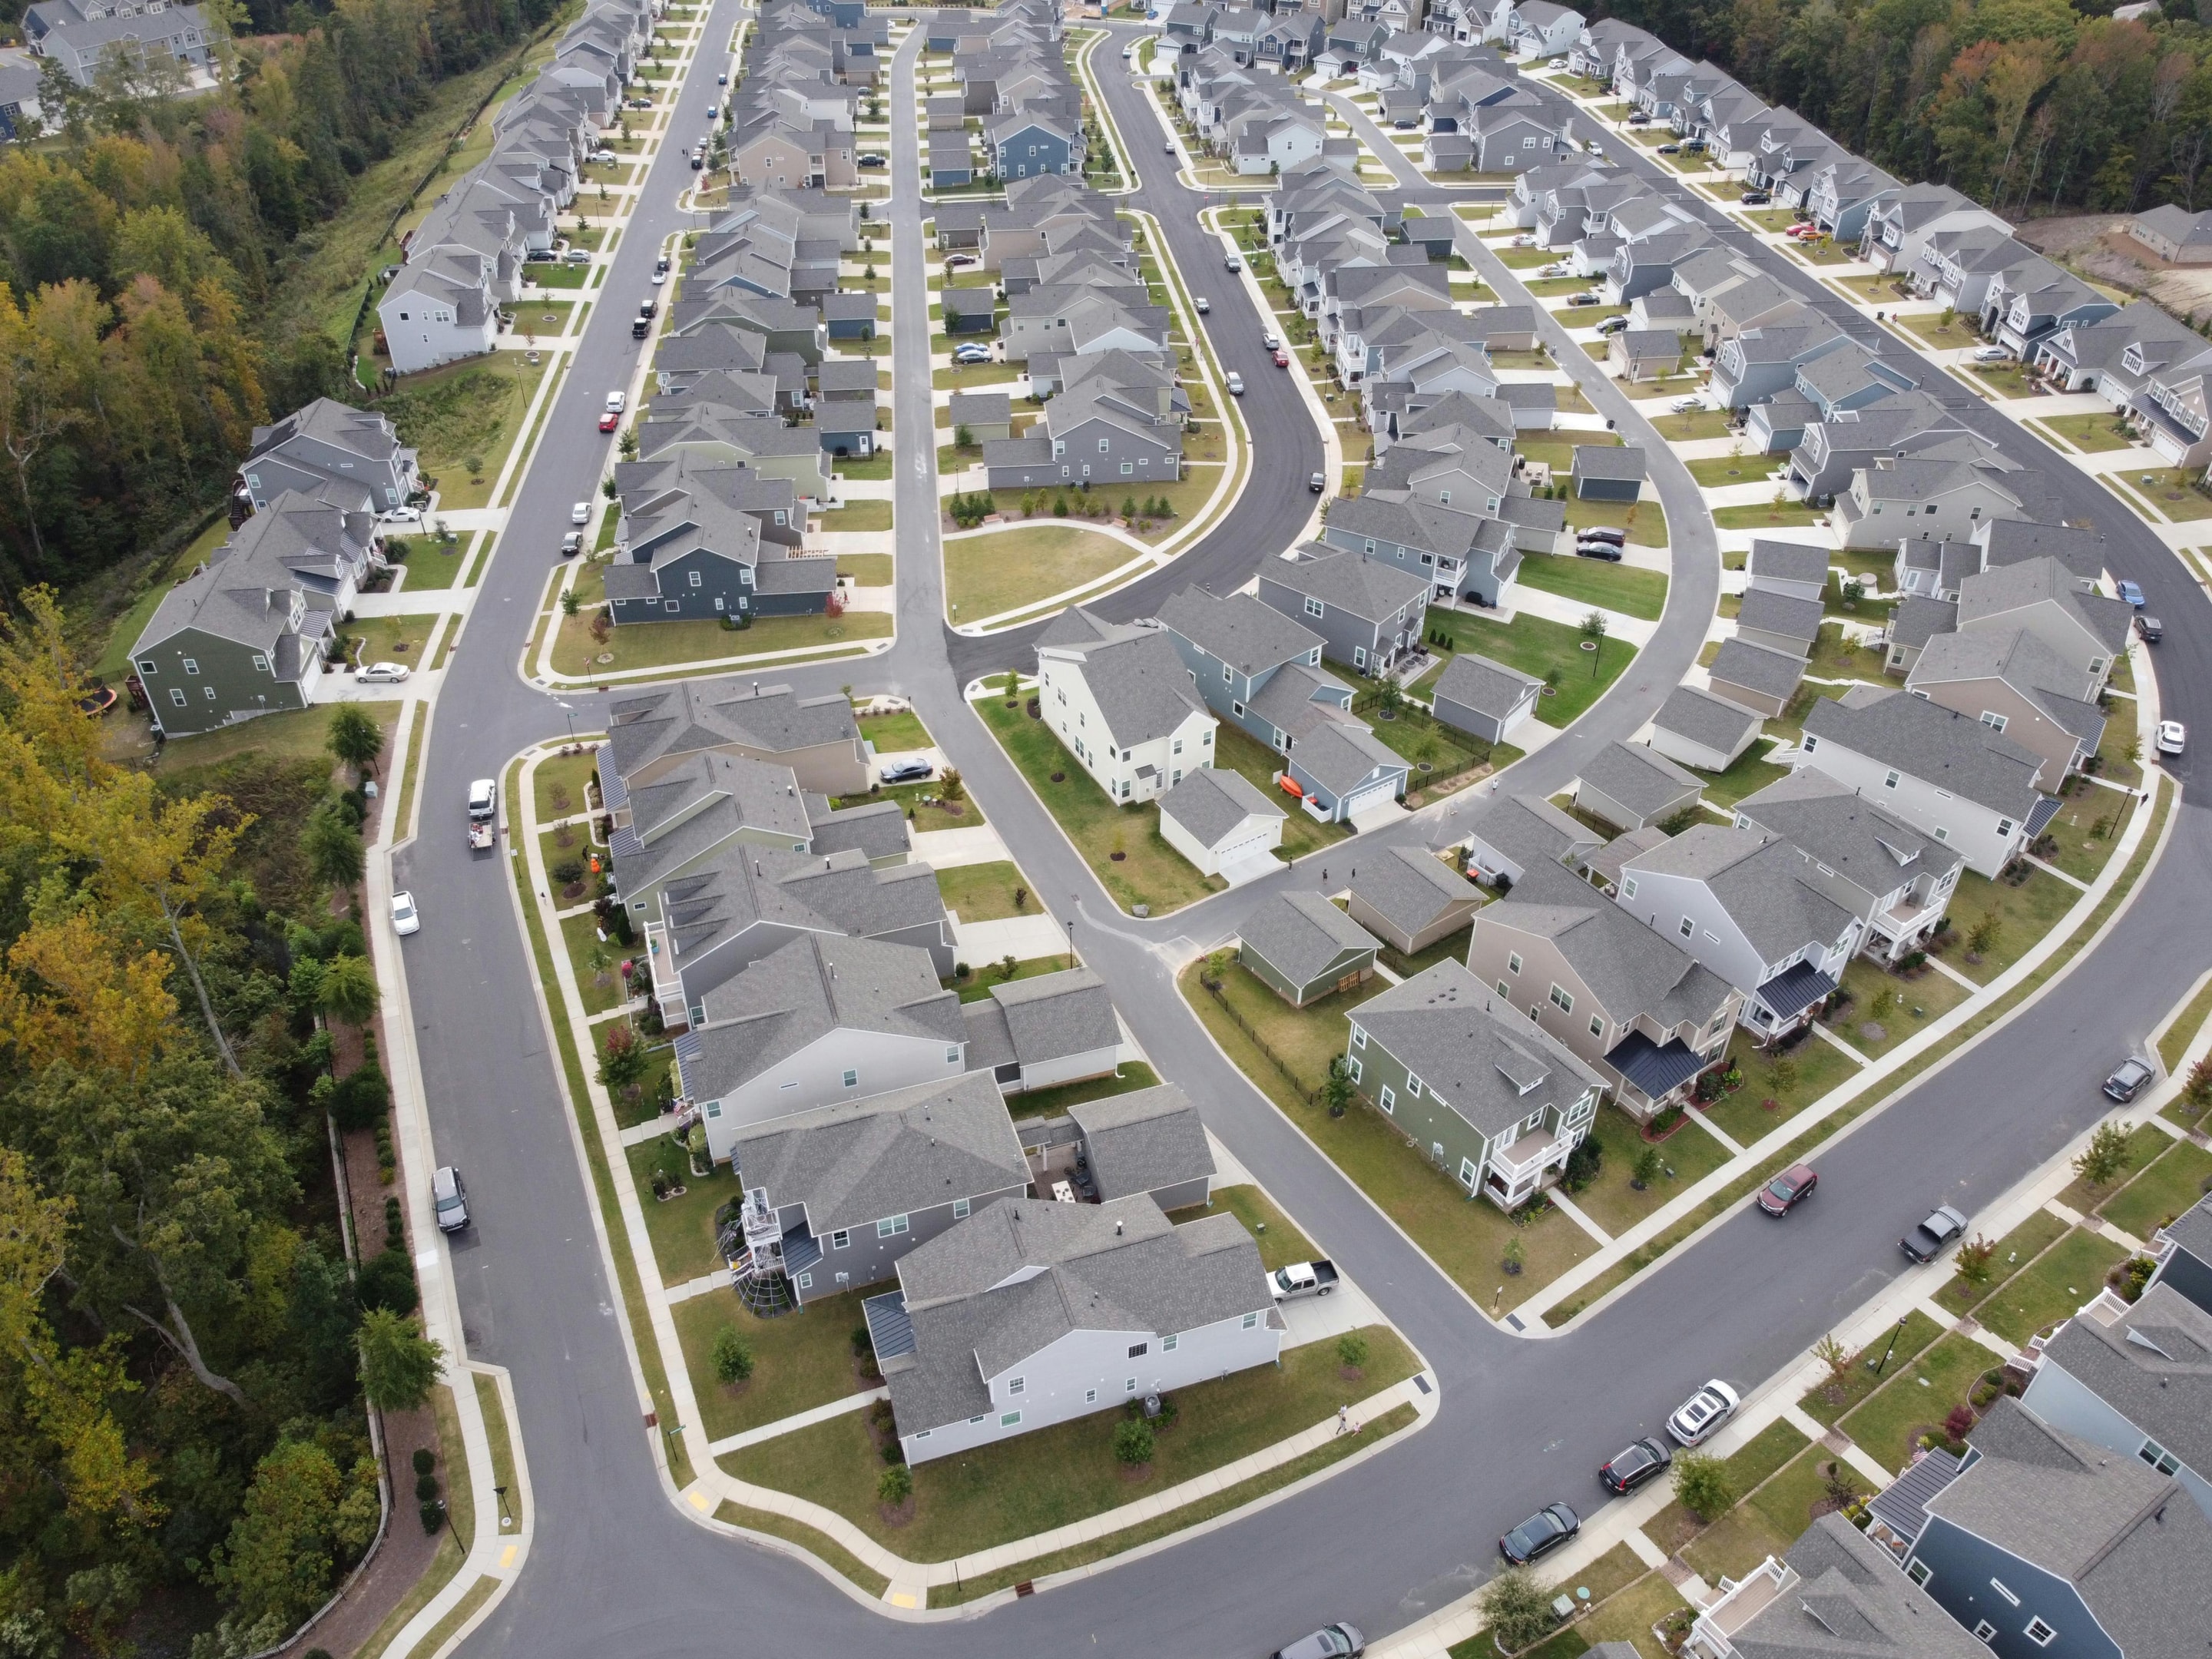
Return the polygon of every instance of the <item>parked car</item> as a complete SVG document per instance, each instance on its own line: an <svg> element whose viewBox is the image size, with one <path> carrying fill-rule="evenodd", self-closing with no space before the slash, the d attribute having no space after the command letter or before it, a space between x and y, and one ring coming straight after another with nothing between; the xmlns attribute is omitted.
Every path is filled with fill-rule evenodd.
<svg viewBox="0 0 2212 1659"><path fill-rule="evenodd" d="M1899 1241L1900 1249L1914 1262L1924 1264L1933 1260L1952 1241L1963 1236L1968 1224L1964 1214L1949 1206L1941 1206Z"/></svg>
<svg viewBox="0 0 2212 1659"><path fill-rule="evenodd" d="M1699 398L1691 396L1675 399L1669 405L1671 411L1678 414L1694 412L1703 410L1705 406Z"/></svg>
<svg viewBox="0 0 2212 1659"><path fill-rule="evenodd" d="M605 409L619 414L626 408L626 392L621 390L613 390L606 394Z"/></svg>
<svg viewBox="0 0 2212 1659"><path fill-rule="evenodd" d="M471 1224L465 1188L458 1167L441 1166L434 1174L433 1185L434 1205L437 1224L442 1231L453 1232L464 1230Z"/></svg>
<svg viewBox="0 0 2212 1659"><path fill-rule="evenodd" d="M1689 1448L1702 1444L1717 1432L1739 1408L1741 1401L1736 1391L1726 1382L1713 1378L1699 1389L1668 1418L1666 1426L1670 1436L1679 1443Z"/></svg>
<svg viewBox="0 0 2212 1659"><path fill-rule="evenodd" d="M369 684L397 684L408 678L410 671L407 665L387 661L365 665L356 669L354 677L357 683Z"/></svg>
<svg viewBox="0 0 2212 1659"><path fill-rule="evenodd" d="M1763 190L1750 190L1743 192L1740 198L1741 203L1747 206L1764 205L1771 203L1771 192Z"/></svg>
<svg viewBox="0 0 2212 1659"><path fill-rule="evenodd" d="M402 505L389 508L377 514L377 521L381 524L405 524L422 525L424 517L420 508L413 506Z"/></svg>
<svg viewBox="0 0 2212 1659"><path fill-rule="evenodd" d="M2162 637L2162 624L2158 617L2139 613L2135 619L2136 632L2148 643L2157 643Z"/></svg>
<svg viewBox="0 0 2212 1659"><path fill-rule="evenodd" d="M1629 319L1625 316L1615 315L1601 320L1595 326L1600 336L1607 336L1624 331L1629 326Z"/></svg>
<svg viewBox="0 0 2212 1659"><path fill-rule="evenodd" d="M2163 756L2178 757L2185 752L2186 738L2185 727L2181 721L2167 720L2160 721L2156 733L2155 743L2158 752Z"/></svg>
<svg viewBox="0 0 2212 1659"><path fill-rule="evenodd" d="M1200 315L1210 314L1210 302L1206 297L1201 295L1194 297L1194 308Z"/></svg>
<svg viewBox="0 0 2212 1659"><path fill-rule="evenodd" d="M1308 1297L1325 1297L1334 1294L1340 1277L1328 1259L1286 1265L1267 1276L1273 1298L1276 1303Z"/></svg>
<svg viewBox="0 0 2212 1659"><path fill-rule="evenodd" d="M1164 142L1164 153L1171 155L1176 154L1177 147L1174 139L1170 137Z"/></svg>
<svg viewBox="0 0 2212 1659"><path fill-rule="evenodd" d="M468 826L467 835L468 843L472 851L488 851L493 848L495 839L495 826L489 821L471 821Z"/></svg>
<svg viewBox="0 0 2212 1659"><path fill-rule="evenodd" d="M1273 351L1273 360L1276 367L1285 368L1290 367L1291 360L1291 355L1285 348L1279 346Z"/></svg>
<svg viewBox="0 0 2212 1659"><path fill-rule="evenodd" d="M586 501L574 503L571 510L571 523L579 526L588 525L591 514L591 503Z"/></svg>
<svg viewBox="0 0 2212 1659"><path fill-rule="evenodd" d="M669 277L665 259L651 277L652 283L656 287L664 285Z"/></svg>
<svg viewBox="0 0 2212 1659"><path fill-rule="evenodd" d="M928 760L917 758L893 763L884 766L879 774L879 781L888 786L929 780L934 774L933 765Z"/></svg>
<svg viewBox="0 0 2212 1659"><path fill-rule="evenodd" d="M1667 143L1657 147L1656 153L1662 155L1680 155L1682 146L1678 143Z"/></svg>
<svg viewBox="0 0 2212 1659"><path fill-rule="evenodd" d="M1276 1651L1270 1659L1358 1659L1364 1651L1364 1638L1358 1629L1346 1623L1330 1624Z"/></svg>
<svg viewBox="0 0 2212 1659"><path fill-rule="evenodd" d="M652 319L657 313L657 301L649 297L640 303L639 315L641 319Z"/></svg>
<svg viewBox="0 0 2212 1659"><path fill-rule="evenodd" d="M467 800L468 817L473 821L488 822L495 818L496 814L497 786L495 779L486 778L473 781L469 787Z"/></svg>
<svg viewBox="0 0 2212 1659"><path fill-rule="evenodd" d="M1228 372L1225 377L1226 390L1232 395L1240 396L1243 393L1244 386L1239 374L1233 370Z"/></svg>
<svg viewBox="0 0 2212 1659"><path fill-rule="evenodd" d="M401 936L410 935L420 930L420 918L410 893L402 890L394 892L391 898L391 913L394 932Z"/></svg>
<svg viewBox="0 0 2212 1659"><path fill-rule="evenodd" d="M652 101L648 97L634 97L627 100L627 107L638 110L647 110L653 107Z"/></svg>
<svg viewBox="0 0 2212 1659"><path fill-rule="evenodd" d="M1310 477L1309 486L1311 492L1317 494L1325 493L1327 483L1325 474L1317 471Z"/></svg>
<svg viewBox="0 0 2212 1659"><path fill-rule="evenodd" d="M703 170L704 161L702 155L695 151L690 157L689 165L691 170Z"/></svg>
<svg viewBox="0 0 2212 1659"><path fill-rule="evenodd" d="M888 158L881 153L865 153L856 158L856 167L862 168L881 168L887 166Z"/></svg>
<svg viewBox="0 0 2212 1659"><path fill-rule="evenodd" d="M1813 1194L1818 1185L1818 1175L1809 1164L1797 1164L1779 1173L1759 1190L1756 1200L1759 1207L1769 1216L1782 1217Z"/></svg>
<svg viewBox="0 0 2212 1659"><path fill-rule="evenodd" d="M1681 149L1684 154L1704 154L1709 146L1705 139L1693 139L1685 140L1681 146Z"/></svg>
<svg viewBox="0 0 2212 1659"><path fill-rule="evenodd" d="M2116 581L2116 590L2119 599L2131 606L2139 610L2146 602L2144 594L2139 585L2131 580L2122 579Z"/></svg>
<svg viewBox="0 0 2212 1659"><path fill-rule="evenodd" d="M1279 348L1282 343L1279 336L1273 327L1264 327L1262 335L1263 345L1267 349L1273 351Z"/></svg>
<svg viewBox="0 0 2212 1659"><path fill-rule="evenodd" d="M1975 348L1971 354L1972 361L1979 363L1998 363L2006 361L2011 355L2004 347L1992 344Z"/></svg>
<svg viewBox="0 0 2212 1659"><path fill-rule="evenodd" d="M1577 556L1615 562L1621 562L1624 556L1622 549L1609 542L1595 541L1579 541L1575 550Z"/></svg>
<svg viewBox="0 0 2212 1659"><path fill-rule="evenodd" d="M583 248L571 247L562 255L563 262L573 264L583 264L590 263L592 256L590 251Z"/></svg>
<svg viewBox="0 0 2212 1659"><path fill-rule="evenodd" d="M1581 528L1577 533L1578 540L1583 543L1600 542L1609 543L1616 546L1625 545L1626 536L1625 529L1616 526L1592 526Z"/></svg>
<svg viewBox="0 0 2212 1659"><path fill-rule="evenodd" d="M596 164L611 164L618 160L617 154L610 149L601 148L592 152L588 159L590 162Z"/></svg>
<svg viewBox="0 0 2212 1659"><path fill-rule="evenodd" d="M1508 1562L1516 1565L1526 1565L1572 1539L1579 1532L1579 1516L1565 1503L1553 1503L1526 1519L1498 1540L1499 1553Z"/></svg>
<svg viewBox="0 0 2212 1659"><path fill-rule="evenodd" d="M1651 115L1645 112L1637 112L1630 114L1626 118L1626 125L1632 126L1648 125L1652 120Z"/></svg>
<svg viewBox="0 0 2212 1659"><path fill-rule="evenodd" d="M965 366L986 364L993 360L989 348L978 343L968 343L956 348L952 355L955 364Z"/></svg>
<svg viewBox="0 0 2212 1659"><path fill-rule="evenodd" d="M1602 303L1601 295L1595 292L1584 292L1568 296L1566 303L1569 307L1582 307L1595 306Z"/></svg>
<svg viewBox="0 0 2212 1659"><path fill-rule="evenodd" d="M944 261L945 270L950 270L971 267L978 264L978 255L955 252L948 255Z"/></svg>
<svg viewBox="0 0 2212 1659"><path fill-rule="evenodd" d="M2130 1103L2155 1075L2152 1066L2142 1057L2130 1056L2109 1076L2103 1085L2103 1094L2119 1103Z"/></svg>
<svg viewBox="0 0 2212 1659"><path fill-rule="evenodd" d="M561 558L565 559L575 556L582 550L582 536L580 532L573 531L564 533L561 545Z"/></svg>
<svg viewBox="0 0 2212 1659"><path fill-rule="evenodd" d="M1599 1476L1603 1486L1617 1494L1626 1495L1649 1481L1665 1474L1672 1465L1672 1451L1663 1442L1651 1437L1639 1439L1600 1468Z"/></svg>
<svg viewBox="0 0 2212 1659"><path fill-rule="evenodd" d="M614 433L619 425L620 416L614 410L606 410L602 413L598 421L598 429L602 433ZM633 334L639 333L642 325L633 325Z"/></svg>
<svg viewBox="0 0 2212 1659"><path fill-rule="evenodd" d="M1224 269L1231 273L1240 272L1243 268L1243 262L1238 255L1232 253L1224 258Z"/></svg>
<svg viewBox="0 0 2212 1659"><path fill-rule="evenodd" d="M1536 270L1536 277L1542 278L1559 277L1572 275L1571 264L1563 261L1556 261Z"/></svg>

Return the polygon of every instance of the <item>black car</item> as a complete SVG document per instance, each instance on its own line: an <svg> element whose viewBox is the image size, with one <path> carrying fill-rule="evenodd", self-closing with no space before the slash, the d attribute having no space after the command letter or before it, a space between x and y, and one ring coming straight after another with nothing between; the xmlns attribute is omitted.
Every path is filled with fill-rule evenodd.
<svg viewBox="0 0 2212 1659"><path fill-rule="evenodd" d="M1616 562L1621 562L1623 556L1622 549L1608 542L1580 542L1575 550L1577 556Z"/></svg>
<svg viewBox="0 0 2212 1659"><path fill-rule="evenodd" d="M1617 545L1625 544L1626 534L1626 530L1620 527L1602 526L1583 526L1577 532L1578 540L1583 542L1607 542Z"/></svg>
<svg viewBox="0 0 2212 1659"><path fill-rule="evenodd" d="M1636 1442L1600 1468L1600 1480L1608 1490L1624 1496L1671 1468L1672 1450L1656 1438L1647 1437Z"/></svg>
<svg viewBox="0 0 2212 1659"><path fill-rule="evenodd" d="M1763 190L1746 191L1740 198L1741 204L1747 206L1764 205L1769 204L1772 199L1771 192Z"/></svg>
<svg viewBox="0 0 2212 1659"><path fill-rule="evenodd" d="M1499 1539L1500 1553L1508 1562L1516 1565L1530 1563L1574 1537L1579 1530L1579 1518L1568 1505L1557 1502L1539 1511Z"/></svg>
<svg viewBox="0 0 2212 1659"><path fill-rule="evenodd" d="M2135 618L2136 632L2148 643L2157 643L2162 637L2162 624L2159 618L2139 612Z"/></svg>
<svg viewBox="0 0 2212 1659"><path fill-rule="evenodd" d="M884 767L880 774L880 781L886 785L927 781L933 775L933 767L927 760L914 759L892 763Z"/></svg>
<svg viewBox="0 0 2212 1659"><path fill-rule="evenodd" d="M2141 1057L2130 1057L2104 1082L2103 1093L2117 1103L2126 1103L2133 1100L2155 1074L2149 1064Z"/></svg>
<svg viewBox="0 0 2212 1659"><path fill-rule="evenodd" d="M1901 1251L1916 1262L1924 1264L1933 1260L1948 1243L1963 1235L1968 1224L1963 1214L1948 1205L1939 1207L1899 1241Z"/></svg>

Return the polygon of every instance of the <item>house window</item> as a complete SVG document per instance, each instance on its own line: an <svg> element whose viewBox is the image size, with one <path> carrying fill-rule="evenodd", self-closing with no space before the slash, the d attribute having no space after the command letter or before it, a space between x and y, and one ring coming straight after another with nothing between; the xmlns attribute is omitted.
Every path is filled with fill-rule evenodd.
<svg viewBox="0 0 2212 1659"><path fill-rule="evenodd" d="M1603 1021L1601 1016L1593 1015L1589 1020L1589 1028L1592 1037L1601 1038L1603 1034Z"/></svg>
<svg viewBox="0 0 2212 1659"><path fill-rule="evenodd" d="M1571 1013L1573 1004L1573 996L1555 983L1551 986L1549 995L1551 1002L1564 1013Z"/></svg>
<svg viewBox="0 0 2212 1659"><path fill-rule="evenodd" d="M1356 1085L1361 1081L1363 1070L1362 1063L1358 1058L1352 1058L1349 1061L1349 1070L1352 1079Z"/></svg>
<svg viewBox="0 0 2212 1659"><path fill-rule="evenodd" d="M1137 1392L1138 1383L1138 1378L1133 1376L1125 1379L1125 1394L1133 1395Z"/></svg>
<svg viewBox="0 0 2212 1659"><path fill-rule="evenodd" d="M1497 983L1497 988L1499 997L1510 1000L1511 994L1510 987L1506 981L1501 981Z"/></svg>
<svg viewBox="0 0 2212 1659"><path fill-rule="evenodd" d="M2058 1633L2056 1628L2038 1616L2031 1619L2023 1633L2039 1647L2048 1647Z"/></svg>
<svg viewBox="0 0 2212 1659"><path fill-rule="evenodd" d="M849 1247L850 1240L850 1230L836 1230L830 1235L830 1245L832 1249L842 1250Z"/></svg>
<svg viewBox="0 0 2212 1659"><path fill-rule="evenodd" d="M1938 826L1934 830L1934 836L1939 842L1948 842L1948 827Z"/></svg>
<svg viewBox="0 0 2212 1659"><path fill-rule="evenodd" d="M965 1218L970 1214L971 1202L969 1199L963 1198L955 1201L952 1207L952 1212L955 1219Z"/></svg>
<svg viewBox="0 0 2212 1659"><path fill-rule="evenodd" d="M1018 1410L1000 1414L1000 1421L1001 1428L1010 1428L1019 1426L1022 1421L1023 1414Z"/></svg>
<svg viewBox="0 0 2212 1659"><path fill-rule="evenodd" d="M2137 1453L2140 1459L2161 1473L2172 1474L2180 1467L2179 1458L2153 1440L2146 1439Z"/></svg>
<svg viewBox="0 0 2212 1659"><path fill-rule="evenodd" d="M1229 684L1232 682L1232 669L1225 663L1222 665L1221 677L1224 684Z"/></svg>
<svg viewBox="0 0 2212 1659"><path fill-rule="evenodd" d="M1972 1633L1977 1639L1987 1644L1991 1644L1996 1632L1996 1628L1992 1622L1983 1619L1974 1628Z"/></svg>
<svg viewBox="0 0 2212 1659"><path fill-rule="evenodd" d="M170 696L174 705L180 708L186 706L187 701L185 692L180 688L170 688Z"/></svg>
<svg viewBox="0 0 2212 1659"><path fill-rule="evenodd" d="M1637 896L1638 884L1636 878L1629 877L1624 880L1622 887L1622 897L1632 900Z"/></svg>
<svg viewBox="0 0 2212 1659"><path fill-rule="evenodd" d="M1511 974L1517 975L1522 971L1522 959L1517 952L1509 954L1508 967Z"/></svg>
<svg viewBox="0 0 2212 1659"><path fill-rule="evenodd" d="M206 699L211 702L216 700L217 696L216 689L210 684L203 688Z"/></svg>
<svg viewBox="0 0 2212 1659"><path fill-rule="evenodd" d="M1125 477L1133 476L1133 464L1127 461L1124 461L1120 464L1121 474Z"/></svg>
<svg viewBox="0 0 2212 1659"><path fill-rule="evenodd" d="M2014 828L2013 821L2008 819L2000 819L1996 830L2001 839L2008 837L2012 834Z"/></svg>
<svg viewBox="0 0 2212 1659"><path fill-rule="evenodd" d="M1235 717L1242 718L1246 711L1243 703L1240 701L1232 700L1232 713Z"/></svg>
<svg viewBox="0 0 2212 1659"><path fill-rule="evenodd" d="M1322 601L1316 598L1307 597L1304 600L1304 610L1306 614L1317 618L1323 616L1325 608Z"/></svg>
<svg viewBox="0 0 2212 1659"><path fill-rule="evenodd" d="M1025 1390L1025 1377L1016 1376L1009 1379L1007 1385L1007 1392L1010 1396L1021 1395Z"/></svg>
<svg viewBox="0 0 2212 1659"><path fill-rule="evenodd" d="M1394 1115L1395 1097L1394 1091L1388 1085L1384 1085L1381 1091L1378 1100L1379 1106L1385 1113Z"/></svg>
<svg viewBox="0 0 2212 1659"><path fill-rule="evenodd" d="M1680 920L1679 929L1680 936L1686 939L1693 938L1695 928L1694 921L1690 916L1685 915Z"/></svg>
<svg viewBox="0 0 2212 1659"><path fill-rule="evenodd" d="M1990 1587L2009 1604L2016 1608L2021 1603L2021 1598L2001 1581L1993 1577L1990 1581Z"/></svg>
<svg viewBox="0 0 2212 1659"><path fill-rule="evenodd" d="M1175 1334L1169 1334L1163 1338L1161 1346L1163 1353L1176 1351L1179 1346L1179 1336Z"/></svg>
<svg viewBox="0 0 2212 1659"><path fill-rule="evenodd" d="M270 662L266 654L256 653L252 657L252 665L256 672L270 672Z"/></svg>
<svg viewBox="0 0 2212 1659"><path fill-rule="evenodd" d="M1474 1159L1463 1158L1460 1167L1459 1178L1471 1191L1475 1188L1479 1180L1479 1171Z"/></svg>
<svg viewBox="0 0 2212 1659"><path fill-rule="evenodd" d="M157 663L149 659L140 661L137 665L142 676L150 676L157 673Z"/></svg>
<svg viewBox="0 0 2212 1659"><path fill-rule="evenodd" d="M1410 1096L1418 1099L1422 1094L1424 1087L1423 1082L1418 1076L1408 1073L1407 1079L1407 1090Z"/></svg>
<svg viewBox="0 0 2212 1659"><path fill-rule="evenodd" d="M1085 1396L1085 1404L1096 1404L1097 1398L1097 1390L1095 1387L1086 1389Z"/></svg>
<svg viewBox="0 0 2212 1659"><path fill-rule="evenodd" d="M811 1289L812 1285L812 1276L810 1273L800 1274L796 1282L799 1288L803 1289Z"/></svg>
<svg viewBox="0 0 2212 1659"><path fill-rule="evenodd" d="M908 1215L901 1214L880 1220L876 1224L878 1238L885 1238L907 1234L909 1227L909 1218Z"/></svg>
<svg viewBox="0 0 2212 1659"><path fill-rule="evenodd" d="M181 659L185 672L189 676L196 676L200 672L196 659L185 657Z"/></svg>
<svg viewBox="0 0 2212 1659"><path fill-rule="evenodd" d="M671 599L665 602L665 610L672 614L680 612L681 607L681 603L679 599Z"/></svg>
<svg viewBox="0 0 2212 1659"><path fill-rule="evenodd" d="M1893 769L1886 773L1883 787L1887 789L1893 790L1897 788L1900 779L1900 773Z"/></svg>
<svg viewBox="0 0 2212 1659"><path fill-rule="evenodd" d="M703 586L702 574L696 570L687 573L688 585L693 588L698 588Z"/></svg>
<svg viewBox="0 0 2212 1659"><path fill-rule="evenodd" d="M1364 1049L1368 1039L1363 1029L1354 1025L1352 1029L1352 1043L1355 1048Z"/></svg>
<svg viewBox="0 0 2212 1659"><path fill-rule="evenodd" d="M1242 1316L1241 1328L1247 1330L1255 1328L1259 1323L1260 1315L1256 1312L1248 1312Z"/></svg>
<svg viewBox="0 0 2212 1659"><path fill-rule="evenodd" d="M1932 1577L1932 1571L1925 1562L1916 1558L1906 1567L1906 1576L1916 1584L1924 1588Z"/></svg>
<svg viewBox="0 0 2212 1659"><path fill-rule="evenodd" d="M849 1089L857 1085L858 1077L857 1069L848 1068L842 1073L842 1085Z"/></svg>
<svg viewBox="0 0 2212 1659"><path fill-rule="evenodd" d="M1980 716L1980 723L1990 727L1996 732L2001 733L2004 731L2008 723L2007 717L1996 712L1984 710Z"/></svg>

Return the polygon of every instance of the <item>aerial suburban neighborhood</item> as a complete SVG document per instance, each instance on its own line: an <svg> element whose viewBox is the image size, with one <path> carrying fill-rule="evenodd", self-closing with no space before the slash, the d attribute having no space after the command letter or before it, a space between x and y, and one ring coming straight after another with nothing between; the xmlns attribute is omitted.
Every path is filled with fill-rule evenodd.
<svg viewBox="0 0 2212 1659"><path fill-rule="evenodd" d="M540 0L238 6L34 0L0 46L0 1655L432 1659L513 1652L1030 1655L1072 1643L1203 1659L2185 1658L2212 1633L2212 887L2191 782L2212 612L2212 14L2206 3L1578 9L1551 0Z"/></svg>

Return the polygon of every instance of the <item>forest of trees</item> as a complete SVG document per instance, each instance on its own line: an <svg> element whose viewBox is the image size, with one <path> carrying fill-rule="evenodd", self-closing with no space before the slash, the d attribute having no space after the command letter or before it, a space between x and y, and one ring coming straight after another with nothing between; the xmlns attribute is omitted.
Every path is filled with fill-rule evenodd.
<svg viewBox="0 0 2212 1659"><path fill-rule="evenodd" d="M355 1279L338 1226L327 1123L371 1127L388 1109L389 1087L372 1060L334 1078L335 1031L364 1030L378 1001L357 920L326 901L354 890L362 866L362 791L332 783L346 756L356 776L383 742L374 721L349 704L331 720L332 755L279 762L245 754L221 771L222 793L179 787L101 759L102 724L82 718L59 617L46 589L31 589L0 635L0 1656L17 1659L149 1652L235 1659L286 1635L325 1600L374 1537L381 1510L362 1402L419 1407L436 1366L413 1317L418 1294L406 1249L385 1249Z"/></svg>
<svg viewBox="0 0 2212 1659"><path fill-rule="evenodd" d="M332 6L203 0L211 16L231 20L217 90L179 97L173 70L112 69L86 89L50 73L46 84L67 126L61 137L0 153L0 604L33 580L72 584L220 501L254 423L346 386L343 347L313 326L270 338L267 321L299 242L345 201L359 173L388 152L440 80L477 65L553 15L559 0L337 0Z"/></svg>
<svg viewBox="0 0 2212 1659"><path fill-rule="evenodd" d="M1617 16L1650 29L1686 56L1711 58L1771 103L1792 108L1853 151L1908 181L1943 181L2014 216L2068 210L2130 211L2171 201L2193 210L2212 205L2212 0L2166 0L2163 15L2127 22L2112 19L2113 0L2069 6L2065 0L1599 0L1591 15Z"/></svg>

